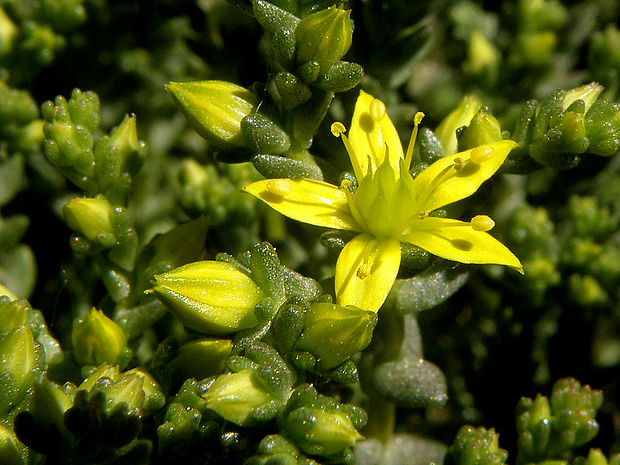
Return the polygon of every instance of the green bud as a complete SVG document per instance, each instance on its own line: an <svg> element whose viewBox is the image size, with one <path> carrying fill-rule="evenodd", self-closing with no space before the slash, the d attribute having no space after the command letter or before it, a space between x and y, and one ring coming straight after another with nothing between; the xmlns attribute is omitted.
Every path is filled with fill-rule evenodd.
<svg viewBox="0 0 620 465"><path fill-rule="evenodd" d="M110 413L121 403L126 405L129 411L142 416L160 408L165 404L165 396L160 392L158 384L155 381L149 374L138 369L134 369L122 374L120 378L111 383L104 383L102 391L106 394L106 410Z"/></svg>
<svg viewBox="0 0 620 465"><path fill-rule="evenodd" d="M107 196L117 203L124 203L129 189L132 177L137 173L146 158L147 150L145 143L138 140L135 117L126 115L121 124L112 130L110 136L104 136L97 141L94 151L95 159L95 170L99 192Z"/></svg>
<svg viewBox="0 0 620 465"><path fill-rule="evenodd" d="M487 84L493 84L497 82L499 71L501 57L498 50L481 31L476 29L470 34L468 46L468 57L466 65L470 73L479 77Z"/></svg>
<svg viewBox="0 0 620 465"><path fill-rule="evenodd" d="M258 285L246 274L230 263L215 261L201 261L185 265L154 277L154 292L185 325L199 332L218 335L227 334L255 326L258 322L254 312L255 305L265 296Z"/></svg>
<svg viewBox="0 0 620 465"><path fill-rule="evenodd" d="M343 452L348 448L355 446L356 442L363 438L345 412L336 410L332 411L318 407L301 407L291 412L286 421L286 425L295 441L303 451L309 454L327 457Z"/></svg>
<svg viewBox="0 0 620 465"><path fill-rule="evenodd" d="M568 12L565 6L559 0L520 0L518 3L519 12L521 24L521 28L525 30L532 31L554 30L563 26L568 19Z"/></svg>
<svg viewBox="0 0 620 465"><path fill-rule="evenodd" d="M2 318L0 322L0 337L6 336L7 334L20 326L29 322L29 315L30 307L27 302L18 300L18 298L7 289L0 284L0 314Z"/></svg>
<svg viewBox="0 0 620 465"><path fill-rule="evenodd" d="M595 305L599 305L607 301L608 297L606 292L595 278L589 275L572 274L569 279L569 285L570 293L575 302L584 307L590 307Z"/></svg>
<svg viewBox="0 0 620 465"><path fill-rule="evenodd" d="M32 401L28 410L32 415L36 423L46 428L51 424L60 431L64 430L63 418L64 414L73 404L72 397L67 391L49 380L44 376L35 387L33 391Z"/></svg>
<svg viewBox="0 0 620 465"><path fill-rule="evenodd" d="M105 198L74 198L69 200L62 210L66 221L69 227L81 234L91 241L105 248L109 248L116 244L117 240L111 218L113 207Z"/></svg>
<svg viewBox="0 0 620 465"><path fill-rule="evenodd" d="M592 69L595 73L596 78L608 79L620 70L620 31L615 25L609 24L604 31L597 31L593 32L588 50L588 69Z"/></svg>
<svg viewBox="0 0 620 465"><path fill-rule="evenodd" d="M593 82L582 86L566 91L562 103L562 109L565 111L574 103L578 100L582 100L585 105L585 112L587 112L598 98L604 89L603 86Z"/></svg>
<svg viewBox="0 0 620 465"><path fill-rule="evenodd" d="M295 344L295 349L312 353L317 360L319 369L325 370L334 368L362 350L370 343L377 320L377 313L353 307L345 307L329 303L315 303L305 313L304 328L300 337Z"/></svg>
<svg viewBox="0 0 620 465"><path fill-rule="evenodd" d="M483 106L475 115L461 135L458 142L458 147L459 151L471 149L483 145L497 142L502 140L501 127L499 121L490 114L489 114Z"/></svg>
<svg viewBox="0 0 620 465"><path fill-rule="evenodd" d="M126 355L127 347L127 338L124 331L113 321L106 316L102 311L93 308L92 311L76 323L72 332L73 352L76 362L82 365L99 365L103 363L114 364L121 362Z"/></svg>
<svg viewBox="0 0 620 465"><path fill-rule="evenodd" d="M456 130L464 126L468 126L473 118L478 112L482 105L474 96L466 96L461 102L437 127L435 131L435 135L443 148L446 155L451 155L457 152L457 141Z"/></svg>
<svg viewBox="0 0 620 465"><path fill-rule="evenodd" d="M297 42L297 60L299 64L311 60L319 63L321 74L325 74L332 66L346 54L352 43L352 25L350 17L350 11L334 5L326 9L308 15L299 22L295 31Z"/></svg>
<svg viewBox="0 0 620 465"><path fill-rule="evenodd" d="M609 462L605 456L600 449L590 449L587 458L579 465L608 465Z"/></svg>
<svg viewBox="0 0 620 465"><path fill-rule="evenodd" d="M0 339L0 376L0 415L4 415L24 399L28 391L37 381L45 365L44 354L40 344L36 342L29 325L21 325Z"/></svg>
<svg viewBox="0 0 620 465"><path fill-rule="evenodd" d="M103 363L95 368L78 387L78 390L85 390L90 392L94 387L101 379L105 379L111 381L115 381L120 378L120 370L118 365L108 365L107 363Z"/></svg>
<svg viewBox="0 0 620 465"><path fill-rule="evenodd" d="M546 65L549 61L556 47L558 38L555 32L547 31L541 32L534 32L522 34L516 40L515 60L526 65L539 67Z"/></svg>
<svg viewBox="0 0 620 465"><path fill-rule="evenodd" d="M7 55L12 51L14 42L19 32L17 26L13 22L10 17L6 14L3 8L0 8L0 57Z"/></svg>
<svg viewBox="0 0 620 465"><path fill-rule="evenodd" d="M142 380L141 388L144 393L144 401L142 405L142 410L147 414L155 410L162 408L165 404L165 397L161 390L161 388L151 374L144 369L137 367L139 368L134 368L124 373L122 378L129 377L136 377Z"/></svg>
<svg viewBox="0 0 620 465"><path fill-rule="evenodd" d="M216 412L225 419L241 426L250 426L259 423L256 412L279 400L261 381L256 370L248 368L234 373L222 374L215 379L203 396L206 402L207 407Z"/></svg>
<svg viewBox="0 0 620 465"><path fill-rule="evenodd" d="M499 448L498 441L499 436L493 429L477 428L470 426L464 426L458 432L454 443L449 450L449 454L453 462L457 465L501 465L506 462L508 454L506 450Z"/></svg>
<svg viewBox="0 0 620 465"><path fill-rule="evenodd" d="M236 84L228 82L212 80L210 81L184 82L172 82L166 86L166 90L171 93L176 102L198 134L217 147L224 148L245 147L246 142L241 131L241 122L243 118L254 113L257 109L258 99L252 92Z"/></svg>
<svg viewBox="0 0 620 465"><path fill-rule="evenodd" d="M0 425L0 462L4 465L25 465L26 461L22 454L22 447L19 446L19 442L12 431L1 424ZM0 31L2 26L1 17L0 19Z"/></svg>
<svg viewBox="0 0 620 465"><path fill-rule="evenodd" d="M349 90L358 85L364 75L364 70L362 66L356 63L340 61L335 63L332 67L323 74L319 75L313 82L314 85L326 91L337 93Z"/></svg>
<svg viewBox="0 0 620 465"><path fill-rule="evenodd" d="M224 371L233 346L232 341L225 339L203 339L189 342L180 347L178 355L171 363L176 372L184 379L194 378L199 380L218 375L223 373Z"/></svg>

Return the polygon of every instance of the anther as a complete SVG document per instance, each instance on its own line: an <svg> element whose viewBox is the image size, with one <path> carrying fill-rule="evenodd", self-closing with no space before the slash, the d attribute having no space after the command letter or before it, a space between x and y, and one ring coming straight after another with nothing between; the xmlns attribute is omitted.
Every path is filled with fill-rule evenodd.
<svg viewBox="0 0 620 465"><path fill-rule="evenodd" d="M487 145L485 145L474 148L470 154L470 161L476 164L480 164L488 160L493 156L494 150L493 148Z"/></svg>
<svg viewBox="0 0 620 465"><path fill-rule="evenodd" d="M419 219L424 219L428 217L430 213L429 211L423 211L419 213L418 216Z"/></svg>
<svg viewBox="0 0 620 465"><path fill-rule="evenodd" d="M273 179L268 181L266 186L269 193L278 196L283 197L291 193L292 189L292 183L287 179Z"/></svg>
<svg viewBox="0 0 620 465"><path fill-rule="evenodd" d="M347 179L343 179L340 185L340 189L344 190L349 189L351 185L351 181Z"/></svg>
<svg viewBox="0 0 620 465"><path fill-rule="evenodd" d="M364 279L370 275L371 273L371 266L367 263L362 263L357 270L356 274L359 279Z"/></svg>
<svg viewBox="0 0 620 465"><path fill-rule="evenodd" d="M369 108L371 116L376 122L385 116L386 112L385 104L379 100L378 99L374 99L371 103Z"/></svg>
<svg viewBox="0 0 620 465"><path fill-rule="evenodd" d="M480 231L485 232L491 230L495 226L495 222L488 216L484 215L477 215L471 219L470 224L472 228L476 231Z"/></svg>
<svg viewBox="0 0 620 465"><path fill-rule="evenodd" d="M464 168L465 164L465 163L462 158L458 157L457 156L454 160L454 168L458 171Z"/></svg>
<svg viewBox="0 0 620 465"><path fill-rule="evenodd" d="M331 126L331 130L332 134L336 137L340 137L345 131L346 133L346 128L343 123L339 122L334 122Z"/></svg>

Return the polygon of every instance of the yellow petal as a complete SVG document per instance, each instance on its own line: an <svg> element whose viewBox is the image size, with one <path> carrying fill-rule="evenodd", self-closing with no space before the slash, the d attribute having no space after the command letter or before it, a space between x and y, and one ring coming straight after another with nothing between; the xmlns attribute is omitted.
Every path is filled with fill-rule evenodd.
<svg viewBox="0 0 620 465"><path fill-rule="evenodd" d="M341 189L333 185L319 181L304 179L268 179L252 183L244 187L245 191L257 197L282 214L292 219L319 226L345 230L356 230L360 229L351 214L345 192Z"/></svg>
<svg viewBox="0 0 620 465"><path fill-rule="evenodd" d="M518 258L502 243L486 232L474 230L470 224L456 220L440 218L430 217L416 221L412 226L413 231L401 237L402 240L422 248L433 254L446 259L471 264L494 264L505 265L523 273L523 267Z"/></svg>
<svg viewBox="0 0 620 465"><path fill-rule="evenodd" d="M355 173L359 180L368 173L370 162L373 171L383 162L387 150L391 165L396 173L400 172L399 160L403 157L402 145L394 125L385 111L385 105L367 93L361 91L356 104L349 134L349 141L353 150L356 160L352 160L352 165L360 167L361 173Z"/></svg>
<svg viewBox="0 0 620 465"><path fill-rule="evenodd" d="M368 234L360 234L348 243L342 251L337 261L335 283L337 303L344 306L351 305L370 311L378 311L384 302L394 283L399 269L401 256L399 241L394 239L379 240Z"/></svg>
<svg viewBox="0 0 620 465"><path fill-rule="evenodd" d="M503 140L483 146L441 158L419 174L414 180L418 194L416 201L421 212L429 212L467 197L475 193L482 183L491 177L501 166L509 152L519 144L510 140ZM485 152L485 156L480 156L481 152ZM473 162L471 158L473 152Z"/></svg>

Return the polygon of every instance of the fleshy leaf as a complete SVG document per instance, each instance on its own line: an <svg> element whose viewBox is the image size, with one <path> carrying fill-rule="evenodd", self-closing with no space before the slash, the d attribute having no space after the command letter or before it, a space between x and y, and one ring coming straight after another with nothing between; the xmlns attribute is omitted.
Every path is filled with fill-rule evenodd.
<svg viewBox="0 0 620 465"><path fill-rule="evenodd" d="M403 236L402 240L418 246L437 256L450 260L471 264L496 264L505 265L523 273L523 268L517 257L503 244L486 232L474 230L469 223L451 219L428 217L417 222L410 233Z"/></svg>
<svg viewBox="0 0 620 465"><path fill-rule="evenodd" d="M378 240L369 234L360 234L348 243L339 256L336 267L336 280L335 285L338 304L343 306L351 305L371 311L378 311L385 300L395 281L400 265L400 244L398 240L392 239Z"/></svg>
<svg viewBox="0 0 620 465"><path fill-rule="evenodd" d="M282 214L292 219L306 223L330 228L359 231L359 227L351 215L345 192L334 185L318 181L306 179L270 179L256 182L244 187L245 191L257 197Z"/></svg>

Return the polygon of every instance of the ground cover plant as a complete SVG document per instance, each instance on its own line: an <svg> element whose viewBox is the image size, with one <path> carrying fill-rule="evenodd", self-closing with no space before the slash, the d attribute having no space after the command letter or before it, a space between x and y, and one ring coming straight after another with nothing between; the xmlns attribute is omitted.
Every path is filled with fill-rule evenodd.
<svg viewBox="0 0 620 465"><path fill-rule="evenodd" d="M497 3L477 1L159 0L148 2L102 0L0 0L0 464L200 464L293 465L297 464L620 465L620 41L618 0L514 0Z"/></svg>

